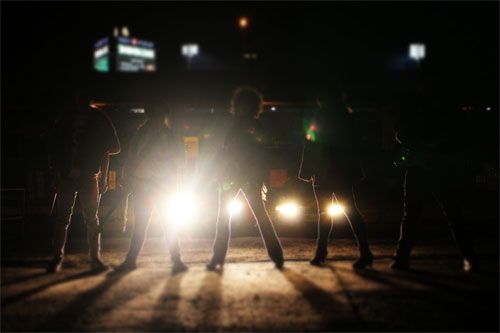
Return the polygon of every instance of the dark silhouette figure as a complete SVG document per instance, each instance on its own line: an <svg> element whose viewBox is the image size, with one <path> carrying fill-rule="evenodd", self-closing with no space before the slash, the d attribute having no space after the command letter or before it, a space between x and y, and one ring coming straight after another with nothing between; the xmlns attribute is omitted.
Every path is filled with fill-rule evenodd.
<svg viewBox="0 0 500 333"><path fill-rule="evenodd" d="M76 112L67 112L57 121L49 142L49 150L52 167L56 170L57 190L57 216L53 238L53 259L47 268L47 272L55 272L61 269L68 228L70 223L76 198L78 194L82 206L83 216L86 225L90 259L92 270L103 270L107 268L100 258L100 233L98 215L99 202L101 195L107 191L107 177L109 162L109 155L120 154L120 143L113 123L102 109L90 106L90 98L83 96Z"/></svg>
<svg viewBox="0 0 500 333"><path fill-rule="evenodd" d="M363 177L352 119L347 106L345 104L345 95L341 95L336 89L329 91L319 92L317 99L317 104L319 108L314 114L306 135L302 173L299 178L311 182L316 195L318 211L318 236L316 252L310 263L314 265L322 265L327 257L327 247L329 238L333 228L333 216L329 209L334 204L342 204L345 217L349 222L357 240L360 256L353 264L354 268L361 269L372 264L373 256L369 248L364 220L358 210L355 200L355 185ZM307 179L301 175L306 175L311 178Z"/></svg>
<svg viewBox="0 0 500 333"><path fill-rule="evenodd" d="M126 162L124 168L124 178L122 182L127 190L132 193L134 206L135 220L131 243L125 261L116 269L120 271L131 270L137 268L136 261L145 241L153 210L157 208L163 220L167 220L162 207L163 201L175 186L180 176L180 172L185 163L185 158L181 139L173 133L169 126L168 119L168 108L163 102L153 102L147 110L147 121L139 127L131 141ZM181 261L179 242L174 226L173 221L162 221L165 237L173 265L172 272L175 273L187 270L187 266Z"/></svg>
<svg viewBox="0 0 500 333"><path fill-rule="evenodd" d="M437 200L447 218L450 227L456 243L464 259L464 270L469 271L478 271L477 258L467 231L461 209L461 200L466 192L465 187L465 147L464 135L465 129L464 118L460 116L460 111L441 101L439 96L432 96L427 92L422 90L410 100L410 107L404 111L395 126L395 138L401 144L402 152L395 164L405 169L404 194L404 208L400 231L400 235L394 262L390 265L394 269L408 269L410 252L413 246L416 224L422 213L425 196L433 195Z"/></svg>
<svg viewBox="0 0 500 333"><path fill-rule="evenodd" d="M269 256L280 269L283 265L283 255L281 246L270 218L264 205L265 187L263 183L267 172L265 152L264 148L267 138L258 118L262 111L262 95L253 88L240 87L233 94L231 105L231 112L233 116L233 122L225 140L219 159L221 166L217 177L220 185L219 190L219 207L216 230L216 236L213 247L213 255L211 262L207 265L207 269L212 270L219 266L223 266L229 245L231 213L229 207L240 193L244 196L254 215Z"/></svg>

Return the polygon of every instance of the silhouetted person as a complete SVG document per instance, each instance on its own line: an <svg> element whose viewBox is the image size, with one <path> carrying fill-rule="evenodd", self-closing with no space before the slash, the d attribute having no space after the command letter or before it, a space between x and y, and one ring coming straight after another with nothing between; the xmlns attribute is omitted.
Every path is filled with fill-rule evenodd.
<svg viewBox="0 0 500 333"><path fill-rule="evenodd" d="M401 145L404 153L400 155L396 163L405 169L404 194L404 208L396 254L390 268L403 270L408 269L410 253L413 246L415 230L417 221L421 216L425 198L431 196L435 197L446 216L456 243L464 259L464 270L469 271L478 271L476 255L473 249L471 240L465 228L465 222L461 211L462 198L466 197L465 182L464 148L465 144L464 138L465 128L459 112L448 105L439 101L439 96L431 97L426 91L422 90L409 101L409 107L403 111L399 121L395 125L395 138Z"/></svg>
<svg viewBox="0 0 500 333"><path fill-rule="evenodd" d="M124 177L123 181L126 191L131 191L133 199L135 222L131 242L126 258L116 270L131 270L137 268L137 258L144 244L153 211L156 208L161 217L164 235L170 254L173 266L172 272L177 273L188 269L181 259L179 242L174 225L175 221L168 221L164 213L163 205L168 194L175 188L180 176L180 170L185 164L185 156L181 138L175 135L168 125L168 106L161 102L155 101L146 109L147 121L139 127L131 141L126 162L124 168Z"/></svg>
<svg viewBox="0 0 500 333"><path fill-rule="evenodd" d="M229 244L231 215L229 206L241 192L244 196L254 215L269 256L280 269L283 265L283 255L281 246L272 223L264 205L263 196L264 189L263 184L267 173L265 152L264 148L267 138L258 119L262 111L262 95L253 88L245 87L239 87L233 94L231 105L231 112L233 116L233 122L225 140L220 159L221 167L219 171L218 180L220 185L219 196L219 208L216 229L216 236L213 247L213 255L211 261L206 268L210 270L216 269L217 265L222 267L224 263Z"/></svg>
<svg viewBox="0 0 500 333"><path fill-rule="evenodd" d="M308 171L307 176L312 175L310 180L317 195L318 215L318 236L316 252L310 263L314 265L322 265L327 257L327 247L329 238L333 228L333 215L328 211L332 204L341 204L345 215L357 239L360 256L353 264L354 268L361 269L372 264L373 256L369 248L364 220L358 210L355 200L355 186L361 179L363 175L360 163L356 137L354 132L353 121L339 91L333 89L329 91L323 91L318 94L317 99L318 109L314 115L306 137L306 142L303 163Z"/></svg>
<svg viewBox="0 0 500 333"><path fill-rule="evenodd" d="M55 272L61 269L68 228L70 224L76 197L80 198L83 216L87 229L87 235L91 265L93 270L103 270L107 268L100 258L100 235L98 215L99 202L101 195L107 191L107 175L109 163L109 155L114 155L120 153L120 143L113 123L102 109L95 107L90 107L90 99L84 96L80 100L77 112L66 112L56 123L49 147L52 164L56 171L57 187L57 217L54 229L53 242L53 258L47 268L47 272Z"/></svg>

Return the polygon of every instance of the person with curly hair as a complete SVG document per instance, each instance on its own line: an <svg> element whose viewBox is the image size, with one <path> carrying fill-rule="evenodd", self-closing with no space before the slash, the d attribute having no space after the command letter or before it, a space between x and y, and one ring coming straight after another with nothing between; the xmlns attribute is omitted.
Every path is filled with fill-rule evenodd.
<svg viewBox="0 0 500 333"><path fill-rule="evenodd" d="M281 269L284 263L282 248L271 220L267 212L264 201L266 189L264 183L267 170L266 165L266 153L264 148L268 139L258 118L262 113L262 94L255 89L248 87L240 87L233 92L230 112L233 116L232 124L224 142L219 159L220 164L217 177L219 184L219 208L216 229L216 235L213 247L213 257L207 266L207 270L213 270L218 266L222 267L228 250L230 235L231 213L228 207L240 194L244 197L251 210L259 228L260 233L265 245L269 256L273 261L277 268Z"/></svg>

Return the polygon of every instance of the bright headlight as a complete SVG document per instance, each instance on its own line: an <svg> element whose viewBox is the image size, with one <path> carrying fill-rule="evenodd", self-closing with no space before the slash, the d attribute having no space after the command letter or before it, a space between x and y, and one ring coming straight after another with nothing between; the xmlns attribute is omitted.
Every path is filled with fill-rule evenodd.
<svg viewBox="0 0 500 333"><path fill-rule="evenodd" d="M278 205L276 208L277 211L284 215L289 217L293 217L296 216L299 210L299 208L297 204L293 203L284 203L286 204Z"/></svg>
<svg viewBox="0 0 500 333"><path fill-rule="evenodd" d="M228 207L229 211L232 215L238 214L241 210L243 205L242 204L241 202L237 200L233 200L229 205Z"/></svg>
<svg viewBox="0 0 500 333"><path fill-rule="evenodd" d="M338 204L333 204L328 207L328 213L331 217L332 216L338 215L343 213L344 211L342 206Z"/></svg>
<svg viewBox="0 0 500 333"><path fill-rule="evenodd" d="M171 197L168 201L166 206L166 212L167 216L171 221L177 225L181 225L193 219L195 212L196 205L193 196L187 193L181 193Z"/></svg>

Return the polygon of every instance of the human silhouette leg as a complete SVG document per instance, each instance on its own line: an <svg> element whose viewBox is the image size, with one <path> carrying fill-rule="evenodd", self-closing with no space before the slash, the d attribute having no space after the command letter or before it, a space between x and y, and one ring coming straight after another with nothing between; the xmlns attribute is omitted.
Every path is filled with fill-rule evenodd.
<svg viewBox="0 0 500 333"><path fill-rule="evenodd" d="M136 269L137 265L137 258L144 244L151 217L155 202L155 198L150 194L144 191L137 191L133 193L134 199L134 227L130 244L125 260L118 268L118 270Z"/></svg>
<svg viewBox="0 0 500 333"><path fill-rule="evenodd" d="M322 265L326 259L328 253L327 249L328 243L329 238L333 229L333 217L328 213L326 208L333 203L333 196L332 192L325 190L316 191L314 182L312 183L313 189L313 193L316 201L318 221L318 235L316 247L316 251L314 257L309 261L313 265Z"/></svg>
<svg viewBox="0 0 500 333"><path fill-rule="evenodd" d="M371 266L373 260L373 256L370 250L368 240L365 221L360 213L355 200L355 189L353 185L346 185L342 187L338 187L334 193L334 202L338 202L342 204L344 210L344 214L350 225L358 244L359 258L353 263L353 267L357 269L362 269L368 266Z"/></svg>
<svg viewBox="0 0 500 333"><path fill-rule="evenodd" d="M466 222L463 216L460 197L465 191L464 189L453 185L457 181L452 179L447 179L444 175L442 186L438 187L435 192L435 196L443 212L447 219L452 235L459 250L463 258L464 271L479 272L479 268L477 256L473 246L473 242L469 232L466 227Z"/></svg>
<svg viewBox="0 0 500 333"><path fill-rule="evenodd" d="M231 210L228 207L232 201L236 199L237 195L239 194L239 190L230 189L225 191L221 188L219 190L219 195L218 212L216 226L216 233L213 248L213 253L212 258L209 264L207 264L207 270L214 270L218 265L222 267L224 264L225 258L228 250L230 238Z"/></svg>
<svg viewBox="0 0 500 333"><path fill-rule="evenodd" d="M79 190L78 194L79 194L83 215L87 230L87 237L90 263L93 270L104 270L109 267L100 259L100 246L101 234L99 226L98 213L99 199L97 175L80 178Z"/></svg>
<svg viewBox="0 0 500 333"><path fill-rule="evenodd" d="M172 268L172 272L175 273L186 271L188 268L182 260L180 252L180 245L176 228L174 224L170 221L165 220L165 216L162 215L163 220L162 223L164 235L165 240L168 248L172 263L173 267Z"/></svg>
<svg viewBox="0 0 500 333"><path fill-rule="evenodd" d="M409 259L410 253L413 247L416 225L417 221L421 217L424 197L426 192L426 175L423 171L416 169L410 169L405 172L404 191L404 200L403 215L400 227L400 234L394 259L390 266L391 268L401 270L409 269Z"/></svg>
<svg viewBox="0 0 500 333"><path fill-rule="evenodd" d="M282 268L284 261L282 247L270 218L265 207L262 197L262 186L253 185L251 186L245 187L243 193L252 210L255 219L259 227L260 233L266 247L269 256L273 261L277 268Z"/></svg>
<svg viewBox="0 0 500 333"><path fill-rule="evenodd" d="M70 224L77 193L74 184L70 180L64 179L58 176L57 199L57 213L56 222L54 226L52 245L53 257L46 269L47 273L52 273L60 271L64 257L64 252L67 236L67 231Z"/></svg>

